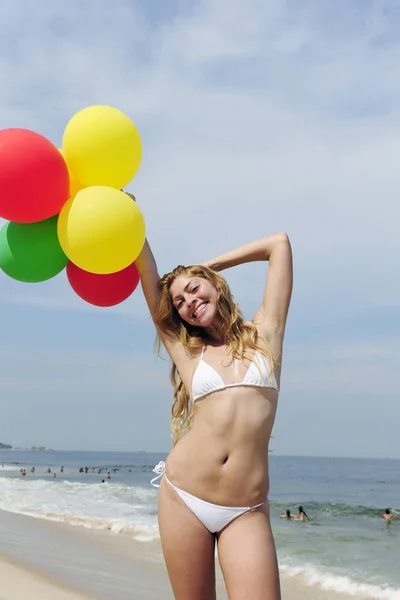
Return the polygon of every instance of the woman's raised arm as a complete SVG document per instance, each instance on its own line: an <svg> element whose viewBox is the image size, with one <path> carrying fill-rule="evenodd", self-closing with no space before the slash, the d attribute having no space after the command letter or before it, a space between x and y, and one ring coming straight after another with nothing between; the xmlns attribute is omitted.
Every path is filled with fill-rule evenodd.
<svg viewBox="0 0 400 600"><path fill-rule="evenodd" d="M137 268L140 276L143 292L153 320L160 295L159 285L160 277L158 271L156 262L147 239L146 239L141 252L135 262ZM125 194L129 196L136 203L136 198L134 194L127 192L123 190Z"/></svg>
<svg viewBox="0 0 400 600"><path fill-rule="evenodd" d="M291 297L293 281L292 254L290 242L286 233L280 232L239 247L202 264L212 269L219 271L241 264L259 261L269 261L269 265L262 303L255 315L254 321L261 335L275 340L274 346L279 346L282 341Z"/></svg>
<svg viewBox="0 0 400 600"><path fill-rule="evenodd" d="M160 278L158 271L156 262L147 239L146 239L142 250L135 262L137 268L140 276L143 292L152 317L154 317L160 294L159 284Z"/></svg>

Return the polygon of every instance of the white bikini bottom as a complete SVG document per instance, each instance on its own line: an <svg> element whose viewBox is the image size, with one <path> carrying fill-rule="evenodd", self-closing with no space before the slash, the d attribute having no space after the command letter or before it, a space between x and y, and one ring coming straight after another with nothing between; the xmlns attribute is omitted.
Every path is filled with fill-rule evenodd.
<svg viewBox="0 0 400 600"><path fill-rule="evenodd" d="M203 500L175 486L167 477L165 473L165 464L162 460L153 470L158 475L150 483L155 487L160 487L155 482L163 476L167 482L176 492L185 504L190 510L211 533L218 533L232 521L247 512L260 507L269 501L267 497L263 502L253 506L239 507L231 507L214 504Z"/></svg>

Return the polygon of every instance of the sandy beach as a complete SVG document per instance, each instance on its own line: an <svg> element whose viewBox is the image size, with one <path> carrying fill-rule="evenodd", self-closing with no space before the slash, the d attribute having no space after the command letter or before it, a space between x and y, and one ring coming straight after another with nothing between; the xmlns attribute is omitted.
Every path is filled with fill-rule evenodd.
<svg viewBox="0 0 400 600"><path fill-rule="evenodd" d="M42 574L30 570L26 567L13 561L9 557L0 556L0 562L1 600L20 600L29 598L35 600L93 600L94 596L83 595L77 591L62 587L58 582L47 577Z"/></svg>
<svg viewBox="0 0 400 600"><path fill-rule="evenodd" d="M53 579L42 573L34 572L27 567L12 560L8 557L0 556L0 570L1 592L0 600L39 600L98 600L100 596L95 596L72 588L68 588L59 581ZM303 589L304 595L299 595L299 586L292 582L284 581L283 590L283 598L289 600L295 600L295 598L308 598L311 600L325 600L329 598L339 600L338 596L328 595L321 590ZM156 598L166 597L171 598L166 587L165 591ZM222 592L218 597L225 600L228 597ZM118 596L108 595L101 597L118 598ZM133 594L132 598L139 597Z"/></svg>
<svg viewBox="0 0 400 600"><path fill-rule="evenodd" d="M118 535L106 532L92 531L83 528L0 511L0 600L77 600L173 600L159 544L155 543L144 549L144 545L136 542L126 535ZM282 599L287 600L348 600L351 596L303 584L300 577L288 578L282 576ZM219 571L217 586L219 600L228 600Z"/></svg>

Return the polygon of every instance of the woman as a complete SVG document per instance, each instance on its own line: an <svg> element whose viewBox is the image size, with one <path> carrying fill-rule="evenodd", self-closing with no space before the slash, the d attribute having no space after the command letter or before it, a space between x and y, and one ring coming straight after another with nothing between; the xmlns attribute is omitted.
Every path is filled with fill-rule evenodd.
<svg viewBox="0 0 400 600"><path fill-rule="evenodd" d="M303 506L300 505L298 508L299 513L298 520L304 522L308 520L308 516L306 512L304 511Z"/></svg>
<svg viewBox="0 0 400 600"><path fill-rule="evenodd" d="M174 400L172 410L172 434L174 445L165 465L161 462L156 471L161 481L159 495L159 528L166 565L176 600L216 600L214 548L217 542L219 560L230 600L280 600L280 587L275 548L270 525L268 499L268 445L276 413L280 381L282 346L292 287L292 259L290 243L286 234L278 233L238 248L200 265L185 267L180 266L160 279L148 241L136 262L146 300L161 342L167 350L173 362ZM270 261L263 299L252 323L244 320L220 271L253 261Z"/></svg>

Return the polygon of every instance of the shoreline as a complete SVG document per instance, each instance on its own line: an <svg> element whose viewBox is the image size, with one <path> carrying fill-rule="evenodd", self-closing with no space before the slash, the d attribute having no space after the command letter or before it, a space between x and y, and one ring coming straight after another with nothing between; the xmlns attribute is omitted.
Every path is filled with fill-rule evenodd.
<svg viewBox="0 0 400 600"><path fill-rule="evenodd" d="M133 540L132 536L82 528L67 524L13 513L0 510L0 600L98 600L174 600L162 556L159 542L146 543ZM348 600L352 598L373 599L379 596L357 595L339 592L308 584L298 575L290 577L281 572L282 600ZM219 600L227 600L223 579L217 561L217 596ZM387 594L378 597L388 600L397 600L397 594L392 596L387 589Z"/></svg>

